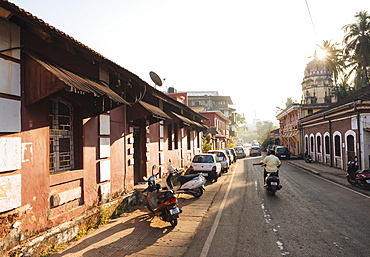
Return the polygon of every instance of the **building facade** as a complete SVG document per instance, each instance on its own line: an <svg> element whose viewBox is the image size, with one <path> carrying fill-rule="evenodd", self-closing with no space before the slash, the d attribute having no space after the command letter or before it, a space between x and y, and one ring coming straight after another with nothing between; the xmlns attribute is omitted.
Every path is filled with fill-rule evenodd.
<svg viewBox="0 0 370 257"><path fill-rule="evenodd" d="M317 112L329 106L337 101L337 99L334 93L332 75L328 66L322 59L319 59L315 53L314 57L306 66L302 83L301 82L302 90L302 98L301 103L293 103L283 110L276 116L279 121L280 139L280 144L289 148L293 155L302 157L309 152L307 148L307 144L302 135L301 127L299 121L299 119Z"/></svg>
<svg viewBox="0 0 370 257"><path fill-rule="evenodd" d="M112 213L112 206L123 201L127 196L131 196L136 185L143 181L143 177L151 174L151 165L157 165L159 173L167 168L169 158L175 166L182 166L201 150L202 133L208 128L201 122L205 118L180 102L153 88L134 74L102 56L84 45L29 13L6 1L2 0L0 4L0 116L2 120L0 124L0 255L15 254L21 251L25 254L42 254L34 249L47 249L72 239L80 229L96 224L105 212Z"/></svg>
<svg viewBox="0 0 370 257"><path fill-rule="evenodd" d="M277 115L277 119L279 120L280 144L289 148L293 156L299 156L301 152L301 135L299 125L299 120L301 117L301 104L293 103Z"/></svg>
<svg viewBox="0 0 370 257"><path fill-rule="evenodd" d="M301 118L300 122L302 127L302 133L304 140L304 146L306 151L312 156L314 160L323 164L345 170L349 161L353 160L356 155L361 169L369 169L370 153L370 93L370 84L356 91L344 99L333 105L318 112L308 116Z"/></svg>
<svg viewBox="0 0 370 257"><path fill-rule="evenodd" d="M203 116L207 117L209 121L204 121L205 125L207 125L209 128L206 133L208 133L212 134L213 142L213 149L217 150L222 149L228 148L231 143L233 143L229 133L229 125L230 121L228 119L223 113L219 111L215 112L205 112L199 113Z"/></svg>

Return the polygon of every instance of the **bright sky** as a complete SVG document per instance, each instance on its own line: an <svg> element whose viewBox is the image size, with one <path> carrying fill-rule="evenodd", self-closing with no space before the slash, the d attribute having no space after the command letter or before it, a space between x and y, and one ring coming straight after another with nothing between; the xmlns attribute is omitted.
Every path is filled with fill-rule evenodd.
<svg viewBox="0 0 370 257"><path fill-rule="evenodd" d="M34 15L135 74L154 87L149 75L150 70L156 72L164 82L160 90L165 90L169 87L173 87L180 91L218 91L220 95L230 96L238 113L244 113L248 124L255 119L276 121L277 107L285 108L286 98L291 97L297 101L301 101L301 85L304 70L316 48L316 44L321 44L323 40L342 41L344 35L343 26L355 22L354 16L357 12L365 10L370 12L370 0L260 0L256 1L246 0L125 0L9 0ZM314 25L313 27L306 3L307 1Z"/></svg>

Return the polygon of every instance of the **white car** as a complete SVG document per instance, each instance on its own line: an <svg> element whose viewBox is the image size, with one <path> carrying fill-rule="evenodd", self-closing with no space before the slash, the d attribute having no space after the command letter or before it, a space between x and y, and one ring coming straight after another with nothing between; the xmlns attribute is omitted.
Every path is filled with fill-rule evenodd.
<svg viewBox="0 0 370 257"><path fill-rule="evenodd" d="M230 165L230 160L228 156L228 155L225 150L211 150L207 153L216 154L218 158L221 162L222 167L222 171L226 173L228 172Z"/></svg>
<svg viewBox="0 0 370 257"><path fill-rule="evenodd" d="M213 181L214 179L215 183L220 175L221 177L221 163L218 158L215 154L198 154L193 157L193 159L190 168L190 172L191 174L202 173L205 178L206 176L208 181Z"/></svg>

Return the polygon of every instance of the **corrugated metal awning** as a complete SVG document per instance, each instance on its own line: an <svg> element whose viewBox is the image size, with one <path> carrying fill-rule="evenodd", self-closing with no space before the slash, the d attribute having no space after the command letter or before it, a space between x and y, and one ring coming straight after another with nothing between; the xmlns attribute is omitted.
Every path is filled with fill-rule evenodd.
<svg viewBox="0 0 370 257"><path fill-rule="evenodd" d="M190 126L190 125L194 125L201 128L208 128L207 126L196 121L190 119L186 117L181 115L174 112L171 112L172 114L182 121L185 125Z"/></svg>
<svg viewBox="0 0 370 257"><path fill-rule="evenodd" d="M191 120L185 117L174 112L171 112L172 114L182 121L185 125L189 126L191 125L195 125Z"/></svg>
<svg viewBox="0 0 370 257"><path fill-rule="evenodd" d="M42 60L30 54L27 54L53 74L60 80L64 82L66 91L71 92L79 94L92 94L96 97L107 96L112 100L116 102L129 105L129 103L107 86L102 83L93 80L76 74L61 67L56 64Z"/></svg>
<svg viewBox="0 0 370 257"><path fill-rule="evenodd" d="M161 119L172 119L167 114L158 107L155 106L143 101L139 101L138 103L148 111L155 117Z"/></svg>

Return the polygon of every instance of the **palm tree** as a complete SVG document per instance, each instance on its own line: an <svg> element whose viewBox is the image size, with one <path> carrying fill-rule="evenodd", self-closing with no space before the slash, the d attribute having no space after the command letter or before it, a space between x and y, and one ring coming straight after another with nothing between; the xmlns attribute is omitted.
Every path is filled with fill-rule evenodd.
<svg viewBox="0 0 370 257"><path fill-rule="evenodd" d="M366 11L362 11L357 13L354 17L358 20L356 23L345 25L342 29L346 32L343 42L345 46L344 48L344 52L347 56L348 65L349 71L349 75L355 72L355 85L356 89L366 85L369 81L369 77L368 70L370 66L370 17Z"/></svg>
<svg viewBox="0 0 370 257"><path fill-rule="evenodd" d="M339 101L342 99L343 99L356 90L355 89L355 88L351 86L350 85L348 82L349 80L348 75L344 75L340 82L335 84L334 88L334 92L337 97L338 102Z"/></svg>
<svg viewBox="0 0 370 257"><path fill-rule="evenodd" d="M342 53L342 50L341 50L336 47L340 44L336 43L333 43L332 44L330 40L324 40L322 46L318 45L320 49L326 52L326 54L321 60L326 64L329 69L329 71L333 74L334 82L336 83L339 77L339 75L343 75L344 73L344 69L345 65Z"/></svg>

